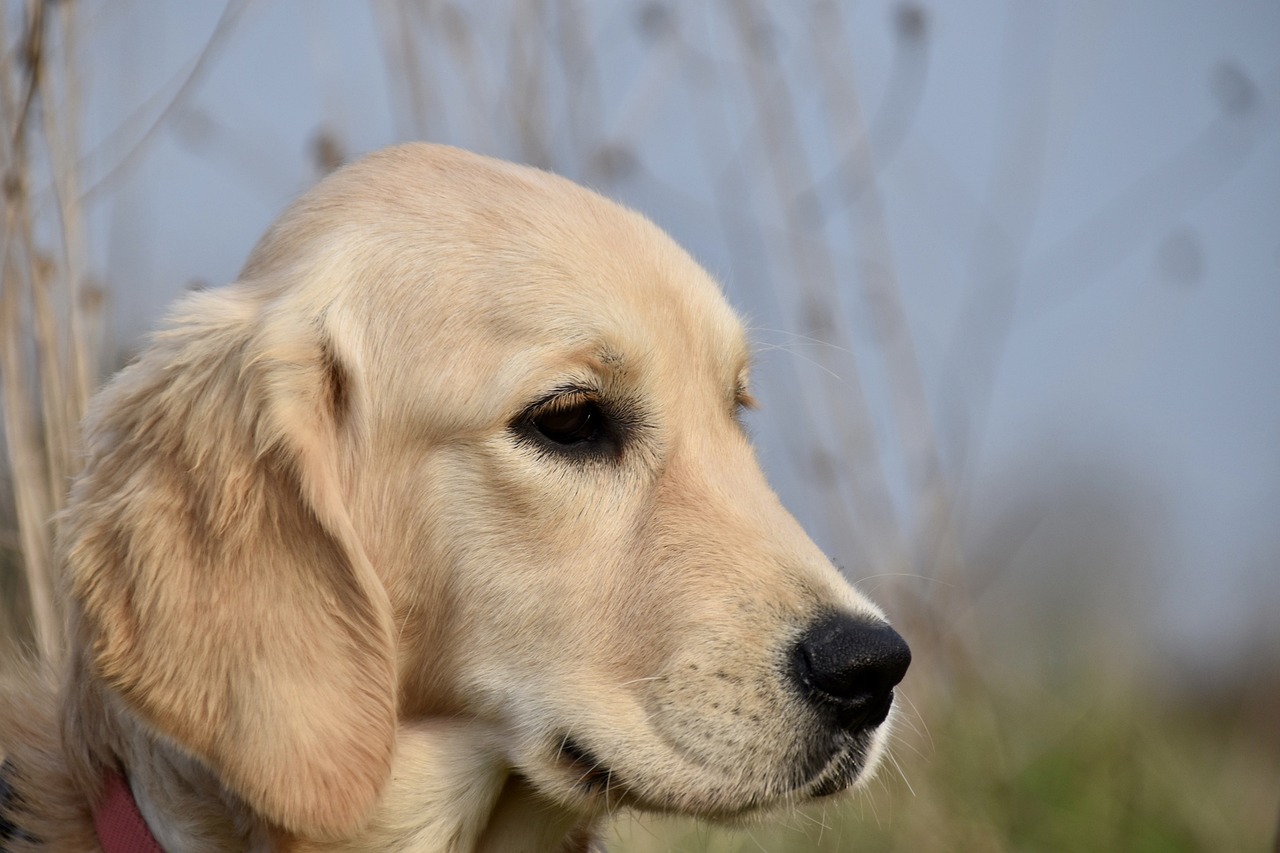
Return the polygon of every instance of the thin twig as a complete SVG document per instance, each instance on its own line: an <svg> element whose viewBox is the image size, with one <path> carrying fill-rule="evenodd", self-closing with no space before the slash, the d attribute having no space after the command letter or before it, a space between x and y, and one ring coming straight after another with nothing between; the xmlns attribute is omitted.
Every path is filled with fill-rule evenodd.
<svg viewBox="0 0 1280 853"><path fill-rule="evenodd" d="M192 65L191 69L174 94L124 155L83 191L82 201L87 202L109 187L112 183L136 165L174 112L185 102L207 73L221 48L225 45L233 31L235 23L248 5L249 0L228 0L213 32Z"/></svg>
<svg viewBox="0 0 1280 853"><path fill-rule="evenodd" d="M812 173L807 164L787 79L766 57L764 13L757 2L730 3L728 11L744 60L757 117L756 123L779 210L785 218L790 275L801 295L801 319L804 333L823 340L847 341L844 313L838 299L838 283L830 245L823 239L806 237L793 203L801 188L813 185ZM837 498L838 489L830 489L828 530L842 553L857 554L866 543L852 541L850 517L862 518L879 539L879 553L872 555L877 565L891 565L902 561L902 527L896 516L858 369L848 347L819 349L817 356L832 373L840 377L842 387L819 392L830 412L829 420L838 437L839 451L830 467L843 475L855 498L852 514Z"/></svg>

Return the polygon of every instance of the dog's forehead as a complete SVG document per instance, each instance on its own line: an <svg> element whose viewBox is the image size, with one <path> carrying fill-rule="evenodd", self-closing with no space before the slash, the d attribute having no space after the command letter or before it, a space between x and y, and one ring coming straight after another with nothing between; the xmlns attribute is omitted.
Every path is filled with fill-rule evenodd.
<svg viewBox="0 0 1280 853"><path fill-rule="evenodd" d="M420 306L447 318L434 335L419 336L424 365L439 361L441 341L446 354L457 345L467 352L468 364L450 358L452 367L474 376L488 375L483 381L495 404L505 397L513 401L567 384L592 384L592 380L618 383L652 395L679 396L702 394L720 401L742 383L749 358L745 332L714 281L653 226L645 222L639 232L625 235L619 243L580 232L575 234L568 248L541 243L515 265L494 259L454 286L422 292ZM441 297L449 306L440 313Z"/></svg>
<svg viewBox="0 0 1280 853"><path fill-rule="evenodd" d="M439 371L442 343L456 344L462 368L509 374L523 364L536 367L591 358L614 371L656 361L692 382L700 372L719 385L738 382L748 358L747 336L716 282L674 241L644 217L558 176L437 146L411 146L358 165L320 194L304 215L325 217L328 229L357 244L337 255L360 264L348 273L360 283L344 288L349 301L383 337L396 339L397 352L419 352L419 363Z"/></svg>
<svg viewBox="0 0 1280 853"><path fill-rule="evenodd" d="M485 298L473 301L472 327L485 330L487 336L532 353L589 362L611 372L627 372L648 363L668 374L688 376L705 369L718 376L738 374L747 360L746 336L736 314L730 309L713 280L675 246L659 246L653 255L636 249L640 241L635 239L624 251L616 251L607 259L591 258L589 253L551 255L551 265L540 269L531 264L502 276L483 291Z"/></svg>

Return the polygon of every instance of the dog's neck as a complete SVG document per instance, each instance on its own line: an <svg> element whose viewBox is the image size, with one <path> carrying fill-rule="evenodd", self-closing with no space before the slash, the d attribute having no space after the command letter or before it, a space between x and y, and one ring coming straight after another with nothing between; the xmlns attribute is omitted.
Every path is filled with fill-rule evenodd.
<svg viewBox="0 0 1280 853"><path fill-rule="evenodd" d="M253 853L372 853L378 851L393 853L500 853L519 849L531 853L571 853L588 850L593 818L542 799L523 779L510 773L501 735L483 724L450 719L401 726L392 778L367 826L352 840L320 842L282 836L253 820L251 811L221 790L217 780L196 762L157 742L136 743L129 780L139 809L166 853L200 853L242 848Z"/></svg>
<svg viewBox="0 0 1280 853"><path fill-rule="evenodd" d="M472 721L436 720L400 726L393 776L368 826L357 840L334 843L302 843L288 848L291 853L446 853L460 852L503 853L518 850L533 853L586 853L593 816L567 809L540 797L523 779L510 773L505 745L510 737L486 725Z"/></svg>

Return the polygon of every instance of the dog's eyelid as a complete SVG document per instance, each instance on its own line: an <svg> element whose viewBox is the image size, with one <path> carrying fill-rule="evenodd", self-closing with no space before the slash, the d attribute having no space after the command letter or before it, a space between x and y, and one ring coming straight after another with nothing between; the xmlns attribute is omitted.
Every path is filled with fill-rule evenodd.
<svg viewBox="0 0 1280 853"><path fill-rule="evenodd" d="M529 407L526 411L536 414L561 410L590 403L600 404L602 396L598 390L594 388L577 386L570 386L557 389Z"/></svg>
<svg viewBox="0 0 1280 853"><path fill-rule="evenodd" d="M604 412L607 408L603 395L595 388L572 386L558 388L523 406L510 421L512 425L531 423L542 417L555 415L581 408L588 407Z"/></svg>

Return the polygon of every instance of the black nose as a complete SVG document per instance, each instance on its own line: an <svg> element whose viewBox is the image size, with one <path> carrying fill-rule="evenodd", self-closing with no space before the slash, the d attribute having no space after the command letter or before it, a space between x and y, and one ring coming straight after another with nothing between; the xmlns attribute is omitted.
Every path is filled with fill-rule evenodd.
<svg viewBox="0 0 1280 853"><path fill-rule="evenodd" d="M837 725L847 730L876 726L886 718L892 705L893 689L903 678L911 661L910 649L900 635L887 624L842 614L835 614L818 620L800 637L792 652L791 673L803 696L817 709L830 715Z"/></svg>

